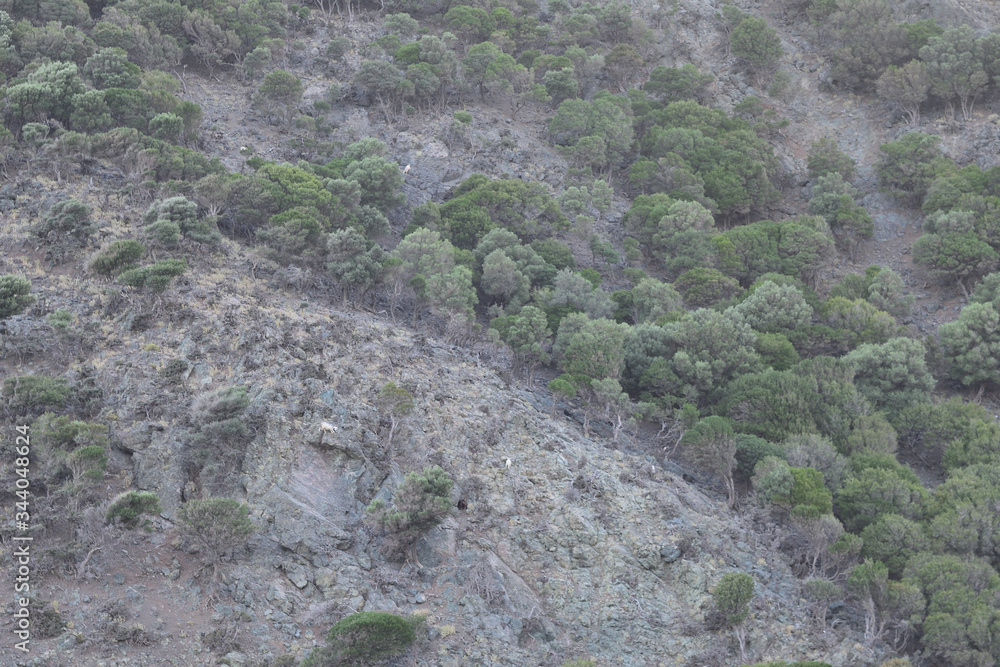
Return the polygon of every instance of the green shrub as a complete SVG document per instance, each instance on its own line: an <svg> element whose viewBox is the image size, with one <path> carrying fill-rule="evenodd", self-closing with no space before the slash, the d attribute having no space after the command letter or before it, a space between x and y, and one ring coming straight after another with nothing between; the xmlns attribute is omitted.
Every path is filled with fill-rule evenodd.
<svg viewBox="0 0 1000 667"><path fill-rule="evenodd" d="M158 292L166 289L174 277L181 275L188 269L185 261L181 259L168 259L159 261L151 265L145 267L130 269L119 275L118 281L125 285L137 288L145 288Z"/></svg>
<svg viewBox="0 0 1000 667"><path fill-rule="evenodd" d="M882 191L893 195L914 206L920 205L932 182L952 168L950 163L941 153L939 145L941 137L917 132L910 132L897 141L887 143L880 146L881 158L875 165L878 182Z"/></svg>
<svg viewBox="0 0 1000 667"><path fill-rule="evenodd" d="M49 314L46 319L46 322L56 330L62 332L66 332L69 328L75 318L73 313L64 309L59 309Z"/></svg>
<svg viewBox="0 0 1000 667"><path fill-rule="evenodd" d="M145 253L146 247L137 241L131 239L115 241L98 251L90 260L89 267L92 271L104 276L110 276L130 267Z"/></svg>
<svg viewBox="0 0 1000 667"><path fill-rule="evenodd" d="M35 297L30 294L31 282L24 277L7 274L0 277L0 320L22 313L26 308L34 303Z"/></svg>
<svg viewBox="0 0 1000 667"><path fill-rule="evenodd" d="M117 519L123 524L131 528L137 524L139 517L143 514L157 514L162 510L158 496L153 492L145 492L129 491L120 494L115 498L111 502L105 516L106 521L110 523Z"/></svg>
<svg viewBox="0 0 1000 667"><path fill-rule="evenodd" d="M440 522L451 510L450 494L453 482L442 468L435 466L424 469L423 473L409 472L396 491L391 509L382 499L374 500L367 508L374 521L387 534L382 549L387 556L397 558L412 555L411 550L419 538L429 529Z"/></svg>
<svg viewBox="0 0 1000 667"><path fill-rule="evenodd" d="M683 297L686 304L692 307L702 307L711 305L740 295L743 291L736 279L730 277L715 269L705 267L694 269L681 274L673 285Z"/></svg>
<svg viewBox="0 0 1000 667"><path fill-rule="evenodd" d="M452 115L456 120L465 125L471 124L473 120L472 114L466 111L457 111Z"/></svg>
<svg viewBox="0 0 1000 667"><path fill-rule="evenodd" d="M736 472L747 480L753 475L756 464L768 456L773 457L784 458L784 453L782 447L754 435L740 433L735 435L736 447L735 457L736 461Z"/></svg>
<svg viewBox="0 0 1000 667"><path fill-rule="evenodd" d="M26 375L4 379L2 394L8 398L8 405L12 411L18 414L32 413L48 407L64 408L71 391L65 378L53 378L44 376Z"/></svg>
<svg viewBox="0 0 1000 667"><path fill-rule="evenodd" d="M214 558L222 552L231 550L242 544L257 529L248 516L249 510L247 505L228 498L209 498L202 500L191 500L181 506L178 512L183 532L210 553L210 557Z"/></svg>
<svg viewBox="0 0 1000 667"><path fill-rule="evenodd" d="M42 221L31 231L41 239L58 241L66 237L70 237L76 242L83 242L96 231L97 227L91 220L91 208L73 197L54 204Z"/></svg>
<svg viewBox="0 0 1000 667"><path fill-rule="evenodd" d="M47 412L36 419L32 426L32 436L35 443L51 451L70 451L77 448L91 445L108 446L108 427L102 424L70 419L68 416L58 416L51 412Z"/></svg>
<svg viewBox="0 0 1000 667"><path fill-rule="evenodd" d="M369 665L378 663L405 652L417 639L417 630L424 621L424 617L415 615L408 618L385 612L359 612L342 619L332 626L327 634L328 647L314 650L303 663L303 667L324 667L334 665Z"/></svg>

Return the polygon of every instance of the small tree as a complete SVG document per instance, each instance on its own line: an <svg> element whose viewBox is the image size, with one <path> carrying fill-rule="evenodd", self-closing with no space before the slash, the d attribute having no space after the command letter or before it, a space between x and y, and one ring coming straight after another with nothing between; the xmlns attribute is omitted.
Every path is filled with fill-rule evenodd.
<svg viewBox="0 0 1000 667"><path fill-rule="evenodd" d="M386 440L387 448L391 447L394 434L397 428L412 412L415 406L412 394L404 388L398 386L393 382L387 382L378 393L377 404L382 413L390 419L390 430Z"/></svg>
<svg viewBox="0 0 1000 667"><path fill-rule="evenodd" d="M31 282L25 277L9 274L0 276L0 320L6 319L15 315L21 314L26 308L35 302L35 297L30 294L31 288Z"/></svg>
<svg viewBox="0 0 1000 667"><path fill-rule="evenodd" d="M754 17L749 17L740 22L733 30L730 36L732 53L746 62L753 73L759 88L764 87L777 68L781 58L784 54L780 39L774 29L767 25L764 20Z"/></svg>
<svg viewBox="0 0 1000 667"><path fill-rule="evenodd" d="M363 291L361 297L362 304L366 294L381 276L385 259L385 254L381 246L369 242L359 230L352 227L332 232L327 238L327 246L328 258L327 269L331 276L340 283L342 291L342 302L345 307L351 287L360 287Z"/></svg>
<svg viewBox="0 0 1000 667"><path fill-rule="evenodd" d="M981 53L977 47L974 31L970 26L964 25L946 29L942 35L930 37L926 45L920 49L919 54L924 63L934 92L945 100L953 112L952 99L959 97L964 120L969 120L975 100L988 84L990 79L984 69Z"/></svg>
<svg viewBox="0 0 1000 667"><path fill-rule="evenodd" d="M981 395L987 382L1000 384L1000 314L992 303L972 303L962 309L957 321L941 325L939 329L942 349L952 377L967 386L975 384L979 384L979 391Z"/></svg>
<svg viewBox="0 0 1000 667"><path fill-rule="evenodd" d="M842 593L841 588L832 582L828 580L820 578L812 578L803 582L803 591L808 599L813 602L813 612L815 620L819 623L821 628L826 629L826 616L829 605L832 601L837 599Z"/></svg>
<svg viewBox="0 0 1000 667"><path fill-rule="evenodd" d="M551 342L551 332L547 325L547 317L543 311L533 306L525 306L512 321L508 330L505 341L511 348L520 367L528 369L528 380L529 386L533 381L534 372L538 365L547 363L551 357L548 352Z"/></svg>
<svg viewBox="0 0 1000 667"><path fill-rule="evenodd" d="M939 147L940 137L911 131L898 140L880 146L881 158L875 165L878 182L882 191L898 197L907 203L918 205L922 200L931 184L950 164L942 155Z"/></svg>
<svg viewBox="0 0 1000 667"><path fill-rule="evenodd" d="M184 236L200 243L218 243L221 239L219 232L213 229L204 221L197 218L197 204L183 196L178 196L154 202L147 211L143 218L146 233L164 242Z"/></svg>
<svg viewBox="0 0 1000 667"><path fill-rule="evenodd" d="M734 507L736 500L735 486L733 476L736 466L736 441L732 427L727 419L716 416L703 418L684 433L680 443L695 461L699 465L709 470L723 479L727 492L729 507Z"/></svg>
<svg viewBox="0 0 1000 667"><path fill-rule="evenodd" d="M187 263L181 259L168 259L159 261L148 266L126 270L117 278L119 283L139 289L147 289L154 292L163 292L169 285L173 278L183 274L187 269Z"/></svg>
<svg viewBox="0 0 1000 667"><path fill-rule="evenodd" d="M746 661L746 623L750 614L750 603L753 599L755 586L753 578L748 574L739 572L725 574L716 586L713 594L713 598L716 608L721 615L726 626L732 628L738 641L741 661Z"/></svg>
<svg viewBox="0 0 1000 667"><path fill-rule="evenodd" d="M844 181L850 181L856 173L856 162L839 148L836 141L829 137L824 137L811 144L807 160L807 166L810 177L815 178L832 173L839 173Z"/></svg>
<svg viewBox="0 0 1000 667"><path fill-rule="evenodd" d="M848 589L855 598L860 602L865 613L865 639L871 645L881 636L884 629L884 623L880 623L878 611L886 602L888 577L888 568L880 562L874 561L869 558L852 570L848 580Z"/></svg>
<svg viewBox="0 0 1000 667"><path fill-rule="evenodd" d="M96 231L97 227L92 220L90 207L74 198L70 198L56 203L52 207L41 223L33 231L39 237L57 242L66 237L71 237L76 243L82 243Z"/></svg>
<svg viewBox="0 0 1000 667"><path fill-rule="evenodd" d="M110 276L130 267L145 253L146 247L137 241L129 239L112 242L93 255L88 264L89 268L96 273L105 276Z"/></svg>
<svg viewBox="0 0 1000 667"><path fill-rule="evenodd" d="M259 98L266 104L283 108L286 121L291 125L292 113L301 99L304 89L302 82L296 75L284 70L277 70L266 75L258 90Z"/></svg>
<svg viewBox="0 0 1000 667"><path fill-rule="evenodd" d="M183 533L201 547L204 551L206 565L211 564L213 571L213 584L217 580L219 561L228 554L232 555L238 547L243 545L256 529L255 525L249 518L249 509L246 504L227 498L209 498L202 500L191 500L181 506L178 512Z"/></svg>
<svg viewBox="0 0 1000 667"><path fill-rule="evenodd" d="M924 63L914 60L901 67L890 66L875 84L878 96L887 102L894 103L907 114L911 125L917 125L920 118L920 106L927 99L931 86L931 80Z"/></svg>
<svg viewBox="0 0 1000 667"><path fill-rule="evenodd" d="M381 550L387 557L395 559L405 558L407 562L414 562L419 570L423 568L417 559L414 547L421 536L444 519L451 510L450 494L453 482L442 468L435 466L424 469L423 473L409 472L396 491L391 508L381 499L373 501L367 509L374 521L386 534Z"/></svg>

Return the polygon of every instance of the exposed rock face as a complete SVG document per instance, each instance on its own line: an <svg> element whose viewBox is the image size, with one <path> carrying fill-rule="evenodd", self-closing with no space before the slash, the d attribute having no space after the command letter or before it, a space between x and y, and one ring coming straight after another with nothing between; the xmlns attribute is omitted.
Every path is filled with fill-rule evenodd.
<svg viewBox="0 0 1000 667"><path fill-rule="evenodd" d="M623 453L601 440L584 439L577 424L541 411L539 396L507 387L499 375L465 351L362 318L256 308L248 319L228 319L201 309L190 328L206 332L184 352L206 364L212 383L202 386L193 372L186 381L190 394L239 383L248 386L252 401L247 413L257 426L242 463L239 481L261 531L226 586L235 606L264 621L262 639L298 632L314 621L318 630L353 610L428 611L433 651L423 651L425 665L543 665L554 657L592 656L601 665L726 664L730 635L711 632L704 625L714 583L728 570L751 572L758 592L748 638L755 658L824 659L836 665L868 664L852 641L823 636L810 622L789 567L716 498L709 498L647 456ZM405 471L441 464L455 480L453 515L418 542L416 564L386 563L378 550L378 537L361 523L365 506L375 497L391 498ZM131 453L138 485L161 494L168 516L192 489L178 460L185 444L187 401L179 396L154 420L121 421L121 447ZM415 396L415 414L396 431L392 462L384 456L387 428L374 406L374 396L387 380L407 389ZM144 378L138 368L126 379L136 391L120 392L122 376L104 375L109 395L123 396L118 414L131 415L155 391L155 372Z"/></svg>

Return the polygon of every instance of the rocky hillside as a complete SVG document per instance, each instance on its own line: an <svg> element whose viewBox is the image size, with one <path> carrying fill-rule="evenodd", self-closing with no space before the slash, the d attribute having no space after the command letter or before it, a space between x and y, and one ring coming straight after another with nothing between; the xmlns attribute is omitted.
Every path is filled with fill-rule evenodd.
<svg viewBox="0 0 1000 667"><path fill-rule="evenodd" d="M373 610L428 614L428 638L417 653L416 664L465 665L559 664L568 658L589 657L604 665L725 664L731 635L706 628L713 586L724 572L752 571L759 589L748 636L754 657L821 659L836 665L864 664L871 656L850 632L817 632L784 556L747 520L726 510L722 497L700 491L652 456L625 452L643 444L584 437L579 423L554 412L549 394L515 389L492 347L460 348L361 313L341 312L322 305L322 291L306 289L303 303L290 302L283 275L264 265L252 271L252 256L228 243L201 259L201 274L158 303L123 304L66 276L38 277L35 289L53 296L50 303L105 322L81 369L93 374L106 399L100 418L110 423L115 452L108 471L117 486L127 482L159 493L164 511L148 535L90 534L81 551L101 547L75 575L53 565L40 597L54 602L70 629L57 637L34 644L34 664L217 664L221 657L206 634L223 630L234 637L227 664L270 664L284 654L302 657L334 621L352 611ZM239 470L227 470L212 491L244 494L259 532L226 568L215 595L196 555L175 537L176 511L182 500L202 494L184 471L189 434L199 427L192 407L207 391L236 384L248 387L254 436ZM439 464L455 479L453 515L418 543L418 564L387 564L361 521L365 505L397 487L404 471ZM389 380L413 393L415 409L385 449L387 421L375 406L378 390ZM54 516L35 541L42 550L64 526ZM108 644L106 634L141 625L140 638ZM30 316L11 323L14 341L32 336ZM138 327L138 310L163 318L148 328ZM179 367L186 368L168 379L163 369Z"/></svg>
<svg viewBox="0 0 1000 667"><path fill-rule="evenodd" d="M964 465L994 463L1000 437L981 407L940 401L975 389L993 414L995 383L949 375L937 328L955 320L988 262L970 269L969 284L941 279L911 252L925 218L919 206L879 189L879 147L915 129L869 90L848 91L833 77L827 45L791 2L735 3L777 32L784 85L767 93L731 50L725 3L705 0L629 4L642 64L616 80L598 26L578 39L579 95L629 107L626 123L667 116L639 91L655 67L694 65L712 79L690 97L723 114L700 138L725 125L769 166L749 200L717 207L701 184L668 193L703 213L686 245L653 251L653 233L627 220L641 191L629 173L657 141L632 135L615 160L587 164L549 128L559 104L520 81L518 92L454 80L430 101L409 96L387 104L355 77L365 62L403 62L378 10L353 7L353 16L277 3L283 13L281 44L225 28L216 33L131 0L109 8L66 2L65 16L0 4L0 67L7 134L0 134L0 276L25 276L36 301L8 310L7 282L1 288L0 555L15 582L17 536L32 535L32 640L28 654L14 647L18 598L0 593L0 665L171 665L290 666L306 661L336 622L362 611L424 617L416 643L392 665L714 667L783 660L873 667L901 652L920 665L989 665L990 641L966 652L967 615L946 616L960 642L920 643L925 599L897 562L882 597L846 587L847 570L861 558L861 535L881 513L902 520L926 551L987 565L982 600L999 588L991 539L960 540L949 533L948 497L932 488ZM463 239L460 214L442 223L441 207L475 175L516 181L554 210L555 234L505 246L547 277L498 295L483 284L486 227ZM766 277L797 296L803 331L751 331L732 369L714 374L715 357L695 363L649 332L673 336L691 312L729 318ZM625 408L591 399L591 377L550 356L559 324L584 314L651 335L647 367L610 373ZM823 242L812 266L738 271L708 241L765 219L805 221ZM397 559L367 508L375 501L394 502L408 474L438 465L453 481L446 516ZM851 202L871 215L872 231L847 252L827 223L807 214L817 179L809 175L810 150L824 136L857 165ZM1000 126L990 91L961 124L931 99L918 129L941 135L938 168L947 177L974 163L984 184L1000 147ZM920 345L919 368L887 389L955 418L936 431L873 389L863 396L838 361L861 345ZM453 309L416 269L392 283L390 255L419 220L445 244L442 263L468 285ZM760 448L748 469L705 469L679 433L721 414ZM892 3L895 20L990 30L1000 21L995 5L947 1ZM242 539L199 540L184 509L217 497L245 503L250 525ZM884 313L848 288L870 264L893 269L914 308ZM37 53L50 39L94 86L38 113L26 95L71 77ZM263 103L247 59L262 50L302 85L289 108ZM733 572L753 577L744 648L717 609L716 585ZM347 259L373 252L382 272L366 282L329 267L328 236L351 230L362 240ZM118 74L146 77L132 87L98 87L88 47L119 39L130 48ZM530 365L499 329L533 298L546 332ZM550 241L569 256L560 270L603 299L596 310L554 299L555 256L527 250ZM792 512L792 471L816 473L826 523L796 524ZM17 426L33 429L31 526L19 524ZM905 480L852 515L840 483L867 473ZM384 205L359 205L376 191L346 174L369 159L403 179ZM788 489L764 502L764 475L749 480L766 453L785 456ZM261 212L256 190L213 192L222 183L262 183L269 167L287 206ZM569 5L552 1L515 10L548 25L572 25ZM181 113L172 134L154 124L123 89ZM641 319L633 289L647 279L664 289L663 312ZM704 269L721 293L701 303L697 289L675 292L682 271ZM190 209L170 243L154 231L165 200ZM159 503L143 521L108 514L143 491ZM87 230L60 228L59 208L69 197L87 209ZM796 430L808 403L798 392L844 411ZM742 372L762 382L752 400L724 402ZM586 377L575 400L546 386L561 373ZM605 206L591 199L573 209L571 188L599 186L610 189ZM174 27L176 62L142 48ZM855 520L849 556L838 562L829 544L845 533L840 521ZM827 574L835 593L809 598L801 576ZM443 34L440 16L428 11L409 37ZM803 435L821 453L795 463L789 438ZM762 337L781 338L790 359L764 358ZM651 193L684 169L655 154L660 172ZM234 41L217 63L204 55L213 39ZM567 53L559 31L551 27L539 46ZM140 238L147 242L130 261L109 254ZM344 151L369 137L384 143L352 159ZM477 38L441 40L464 57ZM857 308L839 319L826 308L835 299ZM757 422L781 389L793 397ZM741 502L730 508L722 481L737 485ZM403 407L386 402L387 387L406 397ZM54 18L81 28L46 28Z"/></svg>

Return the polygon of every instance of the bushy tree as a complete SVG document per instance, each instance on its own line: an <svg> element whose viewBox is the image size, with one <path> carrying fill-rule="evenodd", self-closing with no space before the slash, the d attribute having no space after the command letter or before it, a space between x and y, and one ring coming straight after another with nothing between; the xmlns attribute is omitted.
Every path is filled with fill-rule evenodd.
<svg viewBox="0 0 1000 667"><path fill-rule="evenodd" d="M387 447L391 447L394 434L399 426L413 411L415 406L412 394L407 390L390 381L381 388L376 399L376 403L382 414L388 417L390 421L390 429L386 439Z"/></svg>
<svg viewBox="0 0 1000 667"><path fill-rule="evenodd" d="M848 155L839 149L836 141L827 136L811 143L807 159L807 166L810 177L815 178L833 173L839 174L845 182L851 181L856 174L856 162Z"/></svg>
<svg viewBox="0 0 1000 667"><path fill-rule="evenodd" d="M391 507L380 499L373 501L367 509L374 521L386 534L381 549L388 556L394 558L405 558L417 563L414 548L417 541L425 532L445 518L451 508L450 492L454 483L444 470L436 465L419 472L409 472L395 492Z"/></svg>
<svg viewBox="0 0 1000 667"><path fill-rule="evenodd" d="M966 285L995 269L1000 255L988 244L984 242L973 232L963 233L925 234L912 243L914 262L927 265L932 273L946 282L955 282L967 293Z"/></svg>
<svg viewBox="0 0 1000 667"><path fill-rule="evenodd" d="M958 667L974 667L995 663L1000 657L1000 650L997 646L997 631L1000 615L995 600L1000 587L1000 578L987 562L977 558L922 553L912 557L904 573L904 580L917 587L921 591L926 602L926 615L921 624L921 642L927 652L944 663Z"/></svg>
<svg viewBox="0 0 1000 667"><path fill-rule="evenodd" d="M670 365L679 382L678 393L684 396L699 397L714 389L718 389L741 375L759 370L762 364L754 348L756 337L752 329L738 314L730 313L723 314L707 309L699 309L678 322L667 326L672 343L677 351L671 356Z"/></svg>
<svg viewBox="0 0 1000 667"><path fill-rule="evenodd" d="M607 292L596 287L589 281L581 275L568 269L563 269L556 274L551 293L546 302L547 306L551 308L568 307L585 313L595 319L611 317L615 309L614 304Z"/></svg>
<svg viewBox="0 0 1000 667"><path fill-rule="evenodd" d="M864 299L849 300L842 297L832 297L823 304L821 311L826 322L839 333L844 347L849 350L863 343L881 344L898 335L899 327L892 316L880 310Z"/></svg>
<svg viewBox="0 0 1000 667"><path fill-rule="evenodd" d="M746 645L745 626L750 614L750 604L754 596L754 580L750 575L740 572L723 574L713 593L713 601L716 608L721 614L726 626L733 628L738 640L741 660L746 661L745 649Z"/></svg>
<svg viewBox="0 0 1000 667"><path fill-rule="evenodd" d="M870 645L881 636L885 623L880 623L879 612L886 604L887 597L888 569L883 563L867 559L853 568L848 579L847 585L850 592L860 603L865 613L865 639Z"/></svg>
<svg viewBox="0 0 1000 667"><path fill-rule="evenodd" d="M679 276L674 283L675 289L679 291L687 305L695 307L707 307L737 297L744 292L738 281L716 269L705 267L688 270Z"/></svg>
<svg viewBox="0 0 1000 667"><path fill-rule="evenodd" d="M717 267L724 273L739 280L741 284L748 285L764 274L774 272L797 278L807 284L814 282L820 270L834 254L834 240L829 226L823 218L818 216L802 216L778 222L762 221L734 228L713 238L712 243Z"/></svg>
<svg viewBox="0 0 1000 667"><path fill-rule="evenodd" d="M498 249L489 254L483 261L481 285L484 293L492 297L502 305L512 307L515 311L529 299L530 280L519 270L516 263L502 250Z"/></svg>
<svg viewBox="0 0 1000 667"><path fill-rule="evenodd" d="M845 528L853 532L859 532L886 513L893 513L917 522L924 518L930 496L911 472L909 476L899 471L885 468L866 468L858 473L850 475L835 498L838 517L843 521Z"/></svg>
<svg viewBox="0 0 1000 667"><path fill-rule="evenodd" d="M876 165L876 173L881 190L899 198L910 205L919 205L933 180L948 168L948 161L941 155L939 147L940 137L916 132L906 133L901 139L880 146L880 158Z"/></svg>
<svg viewBox="0 0 1000 667"><path fill-rule="evenodd" d="M626 100L609 95L597 96L593 102L576 99L567 99L561 103L549 124L549 132L553 142L561 146L565 146L570 154L576 154L582 163L604 171L620 162L630 150L634 135L632 127L631 110Z"/></svg>
<svg viewBox="0 0 1000 667"><path fill-rule="evenodd" d="M549 350L551 343L551 332L548 327L546 314L540 309L530 305L522 308L518 315L512 318L504 340L514 353L519 367L528 369L528 383L532 383L535 370L539 364L547 363L550 359Z"/></svg>
<svg viewBox="0 0 1000 667"><path fill-rule="evenodd" d="M516 78L527 76L525 68L517 63L511 56L504 53L498 46L491 42L483 42L470 48L466 56L462 61L462 70L466 81L477 88L481 99L485 99L487 92L511 92L513 88L513 83Z"/></svg>
<svg viewBox="0 0 1000 667"><path fill-rule="evenodd" d="M740 22L730 33L730 40L732 53L745 62L754 74L758 87L764 87L777 68L784 53L780 39L774 29L767 25L765 21L759 18L749 17Z"/></svg>
<svg viewBox="0 0 1000 667"><path fill-rule="evenodd" d="M628 330L628 326L604 318L590 319L583 315L571 316L563 319L554 346L560 357L560 366L567 373L586 377L586 383L589 387L590 380L610 378L617 379L621 376L624 360L624 343Z"/></svg>
<svg viewBox="0 0 1000 667"><path fill-rule="evenodd" d="M178 143L184 129L184 120L179 116L172 113L160 113L155 115L150 119L148 127L149 134L154 138L171 143Z"/></svg>
<svg viewBox="0 0 1000 667"><path fill-rule="evenodd" d="M687 63L678 68L668 68L664 66L657 66L650 72L648 81L642 85L642 90L664 104L668 104L675 101L688 100L703 101L706 87L714 81L714 76L710 74L702 74L692 63Z"/></svg>
<svg viewBox="0 0 1000 667"><path fill-rule="evenodd" d="M104 276L114 275L134 265L137 260L143 256L146 250L145 246L137 241L129 239L112 242L99 250L90 259L88 266L94 272Z"/></svg>
<svg viewBox="0 0 1000 667"><path fill-rule="evenodd" d="M167 288L174 278L186 272L187 268L186 261L181 259L166 259L145 267L129 269L119 274L118 281L122 284L139 289L148 289L155 292L162 292Z"/></svg>
<svg viewBox="0 0 1000 667"><path fill-rule="evenodd" d="M654 322L670 313L679 311L682 307L682 300L680 295L672 285L650 278L645 278L635 285L631 291L632 299L632 319L635 324Z"/></svg>
<svg viewBox="0 0 1000 667"><path fill-rule="evenodd" d="M957 321L944 324L939 327L942 351L948 364L950 376L965 385L978 384L982 387L986 382L1000 383L1000 315L992 303L972 303L962 309Z"/></svg>
<svg viewBox="0 0 1000 667"><path fill-rule="evenodd" d="M800 468L811 468L819 471L823 475L824 483L831 492L835 492L840 489L847 469L847 460L837 452L832 443L825 437L815 434L801 434L788 437L782 445L784 455L790 466Z"/></svg>
<svg viewBox="0 0 1000 667"><path fill-rule="evenodd" d="M67 238L79 243L85 242L98 228L91 218L91 208L73 197L54 204L38 226L33 230L36 235L51 242L59 242Z"/></svg>
<svg viewBox="0 0 1000 667"><path fill-rule="evenodd" d="M128 491L120 494L112 500L105 515L105 520L110 523L117 520L127 527L134 527L138 525L139 519L143 514L155 515L163 510L158 496L154 492Z"/></svg>
<svg viewBox="0 0 1000 667"><path fill-rule="evenodd" d="M841 0L835 3L836 9L828 19L844 45L833 52L833 74L836 80L850 88L870 88L883 73L888 66L901 64L912 57L909 48L909 37L905 28L894 21L892 9L887 0Z"/></svg>
<svg viewBox="0 0 1000 667"><path fill-rule="evenodd" d="M83 68L84 75L90 79L95 88L102 90L109 88L138 88L140 84L139 67L129 62L127 54L122 48L102 48L89 58Z"/></svg>
<svg viewBox="0 0 1000 667"><path fill-rule="evenodd" d="M0 276L0 320L21 314L26 308L35 302L35 298L31 293L31 283L26 277L9 274Z"/></svg>
<svg viewBox="0 0 1000 667"><path fill-rule="evenodd" d="M734 506L736 499L733 475L736 467L736 441L732 426L727 419L715 416L702 419L685 431L680 443L686 453L698 464L722 479L726 489L729 506Z"/></svg>
<svg viewBox="0 0 1000 667"><path fill-rule="evenodd" d="M800 356L789 339L783 334L765 334L758 335L755 348L765 365L775 370L781 371L788 370L800 360Z"/></svg>
<svg viewBox="0 0 1000 667"><path fill-rule="evenodd" d="M811 321L813 310L806 302L801 292L792 285L781 285L768 281L762 283L751 292L748 297L734 308L754 330L765 333L784 333L791 332L806 325Z"/></svg>
<svg viewBox="0 0 1000 667"><path fill-rule="evenodd" d="M851 426L851 430L846 439L838 443L841 451L849 456L858 455L866 456L871 455L883 455L891 458L895 454L898 444L895 430L882 413L876 413L857 416Z"/></svg>
<svg viewBox="0 0 1000 667"><path fill-rule="evenodd" d="M196 242L212 244L217 243L221 240L220 234L205 221L198 219L196 204L182 195L154 202L147 211L143 218L147 234L159 239L174 242L182 235Z"/></svg>
<svg viewBox="0 0 1000 667"><path fill-rule="evenodd" d="M863 558L870 558L875 561L883 563L887 568L889 576L895 579L900 578L909 560L915 555L930 549L930 543L921 525L911 520L895 514L883 514L873 523L867 526L861 533L863 545L861 554Z"/></svg>
<svg viewBox="0 0 1000 667"><path fill-rule="evenodd" d="M931 87L932 80L925 64L917 60L913 60L901 67L889 66L876 82L877 95L886 102L897 105L909 118L910 125L918 125L920 118L920 107L926 100Z"/></svg>
<svg viewBox="0 0 1000 667"><path fill-rule="evenodd" d="M941 463L945 470L954 471L965 466L996 462L1000 456L1000 424L975 418L969 423L964 425L955 438L948 442L941 458Z"/></svg>
<svg viewBox="0 0 1000 667"><path fill-rule="evenodd" d="M326 240L327 256L327 270L341 286L343 302L346 306L349 290L355 287L362 288L362 299L382 275L385 261L385 253L381 247L368 241L359 230L351 227L330 233Z"/></svg>
<svg viewBox="0 0 1000 667"><path fill-rule="evenodd" d="M867 300L878 309L885 311L898 318L904 318L910 315L915 297L911 294L903 294L904 284L902 278L893 269L886 267L880 267L871 278L867 290Z"/></svg>
<svg viewBox="0 0 1000 667"><path fill-rule="evenodd" d="M302 97L304 86L299 78L286 70L276 70L266 75L258 88L259 99L266 105L283 110L286 122L291 123L292 114Z"/></svg>
<svg viewBox="0 0 1000 667"><path fill-rule="evenodd" d="M87 90L72 97L73 110L70 116L70 126L75 130L81 132L99 132L111 129L114 125L114 120L111 115L110 108L105 100L104 93L98 90Z"/></svg>
<svg viewBox="0 0 1000 667"><path fill-rule="evenodd" d="M249 516L249 508L246 504L227 498L209 498L200 500L189 500L180 507L178 511L182 532L204 550L206 559L211 563L216 574L220 558L227 553L231 554L246 542L257 528Z"/></svg>
<svg viewBox="0 0 1000 667"><path fill-rule="evenodd" d="M855 384L860 392L876 407L895 412L915 404L928 402L935 383L926 365L924 345L918 340L896 337L882 344L863 344L845 356L844 360L855 369Z"/></svg>
<svg viewBox="0 0 1000 667"><path fill-rule="evenodd" d="M937 487L934 492L937 513L930 523L927 531L947 552L965 555L970 554L987 559L995 566L1000 563L1000 517L994 509L1000 500L1000 467L994 462L971 465L954 471L945 482Z"/></svg>
<svg viewBox="0 0 1000 667"><path fill-rule="evenodd" d="M969 26L963 25L946 29L941 36L931 36L919 52L920 57L926 66L926 70L935 94L941 97L950 104L955 97L959 98L964 120L969 119L975 99L986 87L989 82L989 77L985 71L973 29Z"/></svg>
<svg viewBox="0 0 1000 667"><path fill-rule="evenodd" d="M873 218L854 200L860 193L837 173L818 176L812 190L808 209L810 214L822 216L833 229L842 234L846 241L845 244L853 256L857 247L863 239L871 238L874 232Z"/></svg>

